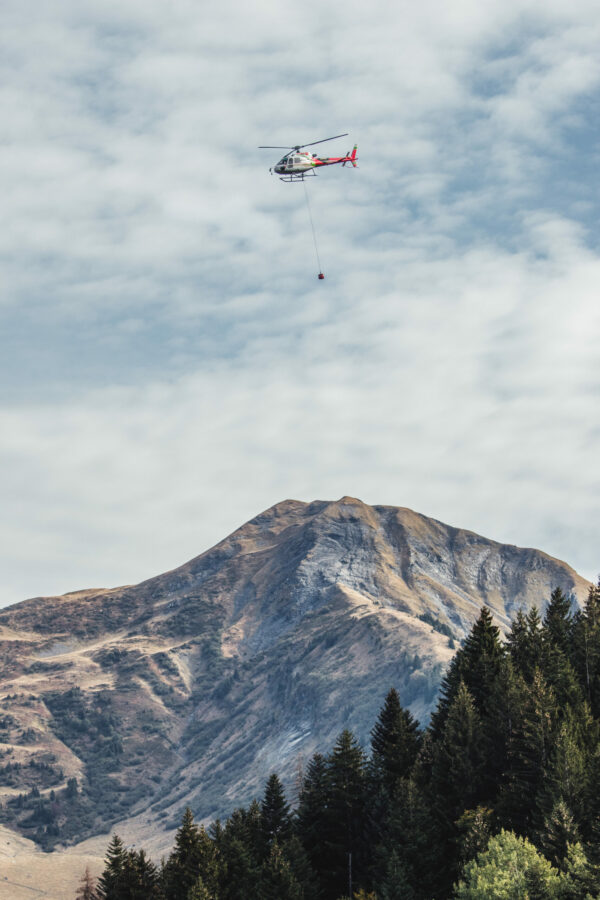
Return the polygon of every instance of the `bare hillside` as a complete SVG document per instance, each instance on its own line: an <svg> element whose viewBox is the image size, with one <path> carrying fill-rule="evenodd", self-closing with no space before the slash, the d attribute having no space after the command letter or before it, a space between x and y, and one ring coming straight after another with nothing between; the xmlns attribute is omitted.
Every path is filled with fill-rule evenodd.
<svg viewBox="0 0 600 900"><path fill-rule="evenodd" d="M347 496L336 502L284 501L256 517L213 548L175 570L133 586L31 599L0 612L1 679L0 748L1 819L45 849L105 832L113 822L127 823L147 844L178 823L182 807L189 803L200 818L221 815L259 791L274 768L292 786L298 766L317 749L327 750L343 727L351 727L364 743L389 686L397 686L404 704L422 721L429 714L443 670L484 603L505 628L518 607L543 607L555 586L583 601L589 585L566 564L535 550L503 545L402 508L369 506Z"/></svg>

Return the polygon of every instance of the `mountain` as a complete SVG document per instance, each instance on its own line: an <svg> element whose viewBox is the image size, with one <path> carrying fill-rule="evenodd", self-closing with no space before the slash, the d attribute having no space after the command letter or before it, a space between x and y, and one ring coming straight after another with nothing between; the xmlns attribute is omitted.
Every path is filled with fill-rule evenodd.
<svg viewBox="0 0 600 900"><path fill-rule="evenodd" d="M372 506L347 496L336 502L283 501L250 521L216 546L177 569L134 586L91 590L24 601L1 612L0 821L46 849L106 831L113 822L137 821L145 837L178 825L183 807L189 803L198 817L212 818L262 792L266 777L276 769L292 792L299 771L315 750L328 751L342 728L350 727L365 744L386 692L394 684L404 705L423 721L430 713L443 670L485 603L505 630L519 607L542 609L555 586L582 602L590 585L567 565L536 550L500 544L400 507Z"/></svg>

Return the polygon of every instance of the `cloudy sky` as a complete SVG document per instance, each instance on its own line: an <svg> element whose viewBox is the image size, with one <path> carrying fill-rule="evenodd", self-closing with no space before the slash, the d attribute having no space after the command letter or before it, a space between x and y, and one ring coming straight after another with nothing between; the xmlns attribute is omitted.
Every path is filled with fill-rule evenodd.
<svg viewBox="0 0 600 900"><path fill-rule="evenodd" d="M0 29L0 197L0 353L1 605L35 595L135 582L187 561L263 509L282 499L336 499L348 493L371 503L402 505L502 541L541 548L595 579L600 568L600 247L598 238L600 138L600 11L596 0L526 0L383 2L196 0L48 0L44 4L5 0ZM282 183L267 171L282 153L256 149L261 144L303 143L342 132L350 136L322 148L338 155L358 142L360 169L329 168L308 184L325 280L319 280L302 185Z"/></svg>

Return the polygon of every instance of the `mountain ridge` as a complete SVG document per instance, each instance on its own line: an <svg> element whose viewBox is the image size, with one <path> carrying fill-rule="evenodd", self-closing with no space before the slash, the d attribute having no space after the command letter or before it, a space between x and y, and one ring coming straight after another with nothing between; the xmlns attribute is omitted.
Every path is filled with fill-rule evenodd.
<svg viewBox="0 0 600 900"><path fill-rule="evenodd" d="M138 818L149 835L178 822L183 803L190 803L200 819L223 814L256 793L274 768L292 786L296 767L317 750L326 750L343 727L351 727L364 743L387 689L397 686L402 701L419 719L426 719L446 664L485 603L505 631L518 607L542 609L554 586L582 601L590 585L569 566L538 550L502 544L398 506L369 506L352 497L336 501L282 501L253 518L211 548L178 567L134 585L76 591L57 597L35 597L0 611L1 694L6 712L0 730L0 767L17 762L21 767L0 790L3 822L48 848L99 833L113 823ZM66 791L69 778L75 780L76 795L63 798L45 823L14 806L13 799L25 789L40 791L42 799ZM75 812L81 825L75 830L69 823Z"/></svg>

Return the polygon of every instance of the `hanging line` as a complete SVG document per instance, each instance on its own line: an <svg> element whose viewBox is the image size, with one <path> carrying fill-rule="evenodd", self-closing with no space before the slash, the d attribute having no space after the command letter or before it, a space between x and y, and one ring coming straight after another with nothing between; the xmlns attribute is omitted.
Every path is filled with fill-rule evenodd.
<svg viewBox="0 0 600 900"><path fill-rule="evenodd" d="M305 179L302 179L303 183L307 207L312 231L313 239L315 250L318 266L319 276L322 272L317 245L316 235L314 225L309 199L307 188Z"/></svg>

